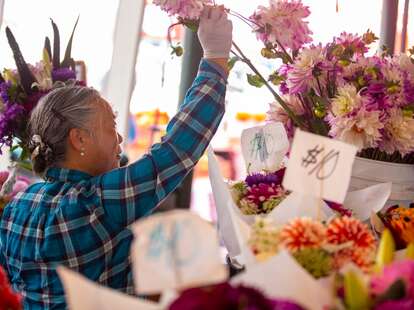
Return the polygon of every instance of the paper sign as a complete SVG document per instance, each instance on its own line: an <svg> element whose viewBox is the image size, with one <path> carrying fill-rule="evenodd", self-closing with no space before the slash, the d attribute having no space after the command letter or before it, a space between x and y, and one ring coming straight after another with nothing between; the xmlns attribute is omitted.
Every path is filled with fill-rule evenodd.
<svg viewBox="0 0 414 310"><path fill-rule="evenodd" d="M265 293L267 297L286 299L296 302L304 307L305 309L316 310L324 309L324 306L332 306L331 291L327 290L293 259L291 255L282 250L280 253L264 262L251 266L244 272L234 277L230 282L233 284L242 284L258 288Z"/></svg>
<svg viewBox="0 0 414 310"><path fill-rule="evenodd" d="M380 211L385 205L391 194L392 183L383 183L374 185L364 189L348 193L343 204L345 208L350 209L355 217L362 221L369 220L372 212L376 213Z"/></svg>
<svg viewBox="0 0 414 310"><path fill-rule="evenodd" d="M279 123L271 123L264 126L253 127L243 131L241 137L241 143L242 153L245 160L247 170L250 173L264 171L276 171L279 167L289 147L289 143L285 128L284 128L283 124L278 122Z"/></svg>
<svg viewBox="0 0 414 310"><path fill-rule="evenodd" d="M57 270L59 276L64 286L66 298L69 309L74 310L82 310L86 309L91 310L102 310L125 309L156 310L161 310L163 307L155 303L148 301L139 299L96 284L77 273L63 267L58 267Z"/></svg>
<svg viewBox="0 0 414 310"><path fill-rule="evenodd" d="M228 186L224 181L221 173L220 168L213 150L210 145L207 150L208 160L208 165L209 177L216 208L219 235L231 257L235 257L241 254L241 247L238 241L235 224L230 214L229 206L229 202L232 201L231 195Z"/></svg>
<svg viewBox="0 0 414 310"><path fill-rule="evenodd" d="M169 289L176 290L213 284L225 281L228 276L228 270L222 262L216 230L212 225L189 211L177 210L152 216L146 219L138 221L132 228L135 238L131 248L135 286L138 294L156 294Z"/></svg>
<svg viewBox="0 0 414 310"><path fill-rule="evenodd" d="M291 150L286 173L284 178L283 185L286 189L298 192L338 203L343 203L348 189L353 163L357 149L356 147L336 140L297 130L294 139Z"/></svg>
<svg viewBox="0 0 414 310"><path fill-rule="evenodd" d="M295 218L300 217L306 217L323 221L328 219L333 213L324 201L318 198L303 195L297 192L292 192L275 208L267 215L267 218L272 219L273 222L278 225L284 225ZM318 209L321 205L322 207L319 211Z"/></svg>

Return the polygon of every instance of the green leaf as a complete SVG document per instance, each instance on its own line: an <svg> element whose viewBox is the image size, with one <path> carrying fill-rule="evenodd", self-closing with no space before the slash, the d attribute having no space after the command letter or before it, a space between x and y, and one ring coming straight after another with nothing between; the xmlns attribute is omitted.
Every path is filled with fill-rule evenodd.
<svg viewBox="0 0 414 310"><path fill-rule="evenodd" d="M345 302L348 310L355 310L370 309L370 301L368 289L366 285L356 273L352 271L350 271L345 274L344 278L345 298Z"/></svg>
<svg viewBox="0 0 414 310"><path fill-rule="evenodd" d="M191 30L191 31L196 32L198 31L199 23L200 22L192 20L184 19L186 20L182 20L182 23Z"/></svg>
<svg viewBox="0 0 414 310"><path fill-rule="evenodd" d="M45 39L44 46L44 50L46 50L49 55L49 58L52 59L52 54L50 41L49 37L46 36Z"/></svg>
<svg viewBox="0 0 414 310"><path fill-rule="evenodd" d="M382 234L379 245L377 253L376 261L376 265L375 267L377 272L379 272L387 265L393 262L395 253L396 246L391 232L387 229L385 229Z"/></svg>
<svg viewBox="0 0 414 310"><path fill-rule="evenodd" d="M258 88L262 87L265 83L265 82L261 77L257 75L247 74L247 79L249 84L255 87L259 87Z"/></svg>
<svg viewBox="0 0 414 310"><path fill-rule="evenodd" d="M60 37L59 30L57 26L51 18L51 20L54 34L53 49L53 68L56 69L60 67Z"/></svg>
<svg viewBox="0 0 414 310"><path fill-rule="evenodd" d="M30 161L18 161L17 163L19 167L23 168L24 169L29 171L33 171L32 165Z"/></svg>
<svg viewBox="0 0 414 310"><path fill-rule="evenodd" d="M273 85L277 86L280 85L281 82L285 81L285 79L284 77L279 75L278 72L275 72L273 73L269 76L268 81L270 81Z"/></svg>
<svg viewBox="0 0 414 310"><path fill-rule="evenodd" d="M29 157L30 153L28 149L24 147L22 147L22 151L20 155L20 158L18 158L22 161L26 161L25 160L29 159Z"/></svg>
<svg viewBox="0 0 414 310"><path fill-rule="evenodd" d="M182 56L184 52L183 48L180 46L172 46L171 56L172 55L176 55L178 57Z"/></svg>
<svg viewBox="0 0 414 310"><path fill-rule="evenodd" d="M238 56L234 56L233 58L232 56L228 62L228 69L229 71L232 70L237 61L241 60L240 59Z"/></svg>
<svg viewBox="0 0 414 310"><path fill-rule="evenodd" d="M76 21L66 48L64 59L61 64L61 67L68 68L74 65L74 62L72 58L71 57L72 43L74 34L79 20L79 15Z"/></svg>

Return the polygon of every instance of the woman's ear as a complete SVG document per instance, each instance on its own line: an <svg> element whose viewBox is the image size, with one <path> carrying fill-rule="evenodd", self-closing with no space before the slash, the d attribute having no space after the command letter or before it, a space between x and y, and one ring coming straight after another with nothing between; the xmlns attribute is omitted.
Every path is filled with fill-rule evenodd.
<svg viewBox="0 0 414 310"><path fill-rule="evenodd" d="M80 153L80 152L84 151L87 140L89 137L87 133L84 129L75 128L71 128L69 132L68 138L68 142L70 146L71 147L76 151Z"/></svg>

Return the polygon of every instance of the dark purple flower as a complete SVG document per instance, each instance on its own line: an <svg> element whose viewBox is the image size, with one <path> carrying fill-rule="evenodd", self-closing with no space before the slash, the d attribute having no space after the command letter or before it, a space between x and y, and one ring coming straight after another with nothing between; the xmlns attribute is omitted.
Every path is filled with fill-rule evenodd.
<svg viewBox="0 0 414 310"><path fill-rule="evenodd" d="M289 94L289 92L290 92L286 82L281 82L283 83L280 83L279 89L282 94L285 95Z"/></svg>
<svg viewBox="0 0 414 310"><path fill-rule="evenodd" d="M58 69L53 69L52 72L52 78L53 82L60 81L64 82L69 80L72 79L76 79L76 73L72 70L68 68L60 68Z"/></svg>
<svg viewBox="0 0 414 310"><path fill-rule="evenodd" d="M49 92L40 91L32 93L30 96L29 95L26 99L24 103L24 107L27 112L30 113L37 104L38 102L41 98L42 97L48 93Z"/></svg>
<svg viewBox="0 0 414 310"><path fill-rule="evenodd" d="M269 185L274 184L279 185L282 183L285 172L285 168L283 168L275 172L263 174L264 173L255 173L247 176L245 180L245 181L249 187L252 187L253 185L257 185L261 183L267 184Z"/></svg>
<svg viewBox="0 0 414 310"><path fill-rule="evenodd" d="M2 101L6 104L10 103L9 90L11 86L11 83L9 82L2 82L4 83L0 83L0 96Z"/></svg>
<svg viewBox="0 0 414 310"><path fill-rule="evenodd" d="M394 310L398 309L399 310L410 310L414 309L414 300L410 299L404 299L402 300L390 300L382 303L378 305L373 309L376 310Z"/></svg>
<svg viewBox="0 0 414 310"><path fill-rule="evenodd" d="M18 118L24 115L24 109L21 105L17 104L6 104L3 113L0 117L0 150L3 145L12 146L13 138L18 130Z"/></svg>
<svg viewBox="0 0 414 310"><path fill-rule="evenodd" d="M254 310L304 310L300 307L293 303L285 301L275 301L267 298L259 291L257 289L246 287L242 285L235 287L231 286L228 282L216 285L202 288L194 288L184 291L177 300L176 300L169 306L169 310Z"/></svg>
<svg viewBox="0 0 414 310"><path fill-rule="evenodd" d="M346 216L351 217L352 215L352 211L343 207L343 205L333 202L328 201L324 201L327 203L328 207L334 211L339 213L342 216Z"/></svg>

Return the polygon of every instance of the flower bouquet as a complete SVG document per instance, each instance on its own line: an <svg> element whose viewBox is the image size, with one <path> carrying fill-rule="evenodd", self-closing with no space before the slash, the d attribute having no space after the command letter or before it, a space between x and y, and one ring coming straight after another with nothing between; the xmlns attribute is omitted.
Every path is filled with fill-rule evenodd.
<svg viewBox="0 0 414 310"><path fill-rule="evenodd" d="M352 263L359 267L365 272L369 272L373 266L375 257L376 246L375 237L367 226L360 221L354 218L345 216L332 219L326 223L304 217L300 218L295 218L285 225L281 226L274 225L270 220L258 219L252 228L252 232L248 241L250 248L258 261L263 261L277 254L281 249L285 249L291 253L298 263L316 278L326 277L335 272L337 272L347 264Z"/></svg>
<svg viewBox="0 0 414 310"><path fill-rule="evenodd" d="M263 173L255 173L247 176L244 181L232 182L230 184L230 191L234 201L244 215L253 215L268 214L281 203L288 193L282 186L282 183L285 167L275 172Z"/></svg>
<svg viewBox="0 0 414 310"><path fill-rule="evenodd" d="M28 147L29 139L26 127L32 111L38 102L40 98L50 92L57 83L72 81L78 84L82 82L76 81L75 64L71 56L72 41L77 22L74 27L66 49L64 59L60 61L60 40L59 31L57 26L52 20L52 25L54 33L53 51L48 37L46 37L43 52L43 59L34 65L26 63L15 38L10 29L6 26L6 32L7 38L15 59L17 69L5 69L0 76L0 151L5 146L10 147L12 151L17 149L21 149L20 155L18 161L21 163L28 159L29 154ZM31 168L26 163L25 168Z"/></svg>

